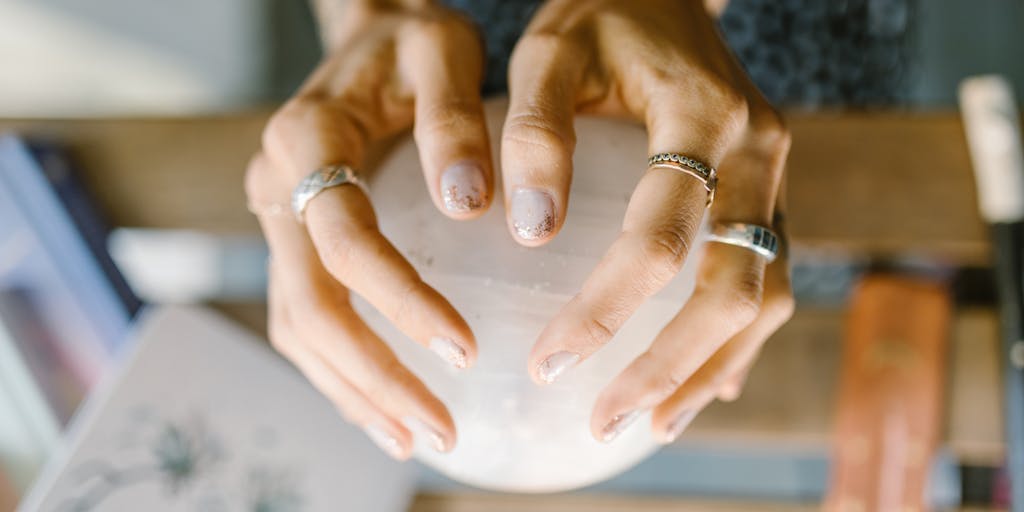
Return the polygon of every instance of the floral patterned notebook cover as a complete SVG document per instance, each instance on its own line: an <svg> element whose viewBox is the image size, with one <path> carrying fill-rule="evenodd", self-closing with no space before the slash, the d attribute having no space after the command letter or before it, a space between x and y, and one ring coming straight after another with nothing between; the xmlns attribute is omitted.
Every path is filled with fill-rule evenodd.
<svg viewBox="0 0 1024 512"><path fill-rule="evenodd" d="M54 458L19 509L25 511L181 511L240 512L358 511L397 512L408 508L417 478L412 468L393 462L372 445L359 430L344 423L329 402L311 388L299 374L254 337L211 312L178 306L146 309L135 329L136 347L125 358L119 374L98 387L74 421L66 447Z"/></svg>

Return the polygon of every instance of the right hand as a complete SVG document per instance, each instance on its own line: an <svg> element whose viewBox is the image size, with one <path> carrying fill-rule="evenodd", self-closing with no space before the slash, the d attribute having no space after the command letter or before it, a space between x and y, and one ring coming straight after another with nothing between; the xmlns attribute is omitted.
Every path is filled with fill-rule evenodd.
<svg viewBox="0 0 1024 512"><path fill-rule="evenodd" d="M360 426L393 457L404 460L412 454L413 436L407 421L419 421L437 450L452 450L456 440L455 424L446 408L358 316L349 303L349 289L363 297L411 339L436 352L456 367L470 366L476 358L476 341L467 323L442 295L422 281L416 271L379 231L369 199L357 186L345 185L327 189L310 201L301 224L288 208L292 189L310 172L329 164L348 164L358 169L369 144L413 127L428 190L440 211L454 219L469 219L484 213L492 198L492 163L479 90L484 59L480 40L472 25L448 9L430 5L404 9L374 7L354 0L324 59L298 93L273 115L264 132L262 152L254 156L247 171L246 190L270 248L269 281L269 337L275 348L292 361L321 393L333 401L347 420Z"/></svg>

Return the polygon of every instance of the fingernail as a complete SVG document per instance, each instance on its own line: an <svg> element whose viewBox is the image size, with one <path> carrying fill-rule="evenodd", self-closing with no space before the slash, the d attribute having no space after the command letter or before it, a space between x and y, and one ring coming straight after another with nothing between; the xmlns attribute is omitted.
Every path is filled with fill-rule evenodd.
<svg viewBox="0 0 1024 512"><path fill-rule="evenodd" d="M443 436L438 432L424 422L414 417L407 418L407 423L412 430L420 435L424 435L429 439L430 443L434 450L443 453L448 451L448 447Z"/></svg>
<svg viewBox="0 0 1024 512"><path fill-rule="evenodd" d="M612 418L601 431L601 441L607 443L611 442L629 427L640 415L640 411L635 410L630 412L618 415Z"/></svg>
<svg viewBox="0 0 1024 512"><path fill-rule="evenodd" d="M441 191L445 207L449 212L458 213L466 213L480 208L484 206L486 195L486 181L482 169L475 164L461 163L452 166L445 170L441 178Z"/></svg>
<svg viewBox="0 0 1024 512"><path fill-rule="evenodd" d="M580 359L581 355L565 351L560 351L549 356L538 365L538 374L541 380L549 384L553 382L564 372L575 365Z"/></svg>
<svg viewBox="0 0 1024 512"><path fill-rule="evenodd" d="M456 368L463 369L467 367L466 351L449 338L441 337L433 337L429 343L429 348L444 360Z"/></svg>
<svg viewBox="0 0 1024 512"><path fill-rule="evenodd" d="M549 194L538 189L528 188L519 188L513 194L511 202L510 213L516 233L522 240L536 240L547 236L554 230L554 206L552 198Z"/></svg>
<svg viewBox="0 0 1024 512"><path fill-rule="evenodd" d="M666 433L665 442L670 443L674 442L684 431L696 416L696 410L685 410L676 417L669 425Z"/></svg>
<svg viewBox="0 0 1024 512"><path fill-rule="evenodd" d="M365 426L365 431L370 439L380 448L390 456L401 461L404 457L403 451L398 440L376 425Z"/></svg>

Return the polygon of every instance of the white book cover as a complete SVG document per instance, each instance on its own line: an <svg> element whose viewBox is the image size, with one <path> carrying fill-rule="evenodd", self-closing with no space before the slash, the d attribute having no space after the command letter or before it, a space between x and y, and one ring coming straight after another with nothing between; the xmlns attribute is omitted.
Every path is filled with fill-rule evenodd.
<svg viewBox="0 0 1024 512"><path fill-rule="evenodd" d="M345 423L328 401L315 391L299 373L252 335L207 311L179 306L146 310L137 325L135 349L126 357L119 373L102 384L75 418L66 446L54 457L21 506L19 511L104 512L132 511L287 512L313 511L396 512L407 509L415 489L415 469L388 459L358 429Z"/></svg>

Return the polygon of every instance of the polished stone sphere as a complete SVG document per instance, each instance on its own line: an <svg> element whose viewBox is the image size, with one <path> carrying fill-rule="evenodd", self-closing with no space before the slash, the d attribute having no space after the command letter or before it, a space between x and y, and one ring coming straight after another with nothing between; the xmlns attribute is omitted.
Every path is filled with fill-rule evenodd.
<svg viewBox="0 0 1024 512"><path fill-rule="evenodd" d="M562 232L550 243L538 248L524 248L514 241L507 228L500 188L487 215L472 221L453 221L437 211L425 188L417 152L411 137L401 140L366 178L382 231L419 271L426 282L440 291L466 319L477 337L479 361L471 370L454 370L425 348L405 338L368 304L356 298L357 309L408 365L450 409L458 431L457 447L448 454L435 453L424 439L419 439L415 457L455 480L478 487L511 492L555 492L584 486L615 476L653 453L658 446L650 431L648 414L608 445L594 440L589 429L590 412L600 391L638 355L642 353L693 290L693 266L691 262L667 288L643 305L607 346L548 386L534 385L527 373L527 356L539 333L560 308L574 295L620 231L625 208L635 186L646 169L646 134L641 127L614 120L580 117L576 124L578 140L567 220ZM506 105L503 100L487 102L489 131L496 160Z"/></svg>

